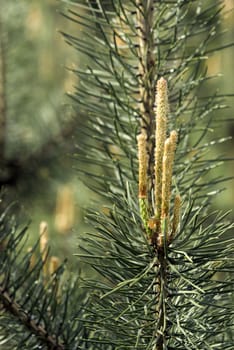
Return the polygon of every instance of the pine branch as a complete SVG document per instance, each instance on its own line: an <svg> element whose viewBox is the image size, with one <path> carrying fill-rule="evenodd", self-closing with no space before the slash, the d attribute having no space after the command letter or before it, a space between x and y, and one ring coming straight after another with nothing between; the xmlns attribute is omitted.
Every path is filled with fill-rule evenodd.
<svg viewBox="0 0 234 350"><path fill-rule="evenodd" d="M65 269L64 264L58 265L58 258L51 257L49 253L48 240L45 234L46 225L43 223L41 229L40 239L28 253L25 253L26 236L26 228L21 230L17 229L17 213L15 204L10 204L4 208L4 201L1 199L0 232L0 245L1 249L0 260L0 299L1 311L0 315L1 333L3 333L5 339L9 339L9 346L13 349L17 350L23 347L25 350L40 346L44 349L77 349L85 345L84 337L88 334L88 330L82 326L82 322L77 320L85 317L85 309L88 303L88 297L84 295L82 290L77 288L81 286L79 274L75 277L71 276ZM39 242L42 250L37 258L39 247ZM13 338L10 337L14 334Z"/></svg>
<svg viewBox="0 0 234 350"><path fill-rule="evenodd" d="M45 328L39 324L35 320L31 319L31 315L25 310L16 302L14 300L1 285L0 288L0 298L2 302L4 309L9 313L15 317L18 321L20 323L27 328L30 333L35 335L41 343L47 345L49 349L57 350L61 350L65 349L65 345L60 343L54 336L49 334Z"/></svg>
<svg viewBox="0 0 234 350"><path fill-rule="evenodd" d="M91 62L73 71L78 75L79 84L72 98L78 106L80 115L80 132L86 135L86 140L79 143L77 157L80 162L79 173L92 178L91 188L114 205L105 209L106 215L92 210L88 218L95 231L82 239L79 256L84 262L91 265L101 276L98 280L87 281L87 285L93 292L93 305L85 322L95 335L87 342L102 349L187 349L191 350L230 347L231 341L224 329L230 328L231 318L228 307L233 280L225 275L225 282L214 279L218 271L229 270L232 259L232 246L225 247L224 233L233 227L228 223L221 223L221 218L208 217L208 208L218 190L209 190L222 179L203 179L213 168L220 165L220 158L210 159L206 156L207 151L214 143L223 141L216 138L209 143L206 139L214 119L214 113L224 108L223 97L216 94L204 98L199 96L199 88L208 85L211 78L206 76L205 62L213 44L222 8L220 0L215 8L207 2L188 1L144 2L139 0L127 2L107 2L108 8L98 2L87 5L81 1L72 8L67 17L78 24L86 34L87 40L64 33L65 40L81 52ZM168 102L161 96L155 99L156 82L161 76L168 82ZM219 296L227 315L226 321L218 304ZM136 139L138 146L139 164L137 164ZM157 122L161 113L165 123ZM95 163L97 167L87 168ZM139 165L139 177L136 171Z"/></svg>

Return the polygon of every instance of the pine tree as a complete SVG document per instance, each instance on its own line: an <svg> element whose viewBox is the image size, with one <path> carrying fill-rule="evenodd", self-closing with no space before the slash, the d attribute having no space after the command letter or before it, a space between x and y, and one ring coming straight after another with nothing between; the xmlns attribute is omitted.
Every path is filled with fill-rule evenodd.
<svg viewBox="0 0 234 350"><path fill-rule="evenodd" d="M78 77L78 85L72 97L79 119L76 154L80 176L99 197L99 208L89 209L87 218L93 230L85 235L77 254L79 259L93 270L84 280L76 276L69 276L63 265L49 271L50 255L47 249L46 226L42 226L40 241L42 246L39 262L32 262L32 258L37 251L39 242L25 257L21 251L25 241L25 230L18 227L14 205L3 205L1 219L1 265L0 295L2 308L0 322L3 346L9 342L11 349L91 349L200 350L231 350L233 346L233 240L230 236L231 225L227 219L228 214L211 210L213 200L220 190L216 187L226 179L211 178L210 172L221 164L223 157L209 157L209 150L221 141L218 130L224 123L218 111L223 108L223 94L218 93L201 95L200 90L210 90L211 77L207 76L206 60L209 55L223 48L215 45L223 2L183 0L147 1L138 0L80 1L74 2L65 1L69 6L64 16L78 25L77 37L63 32L66 41L84 55L84 62L73 71ZM210 129L216 131L210 139Z"/></svg>

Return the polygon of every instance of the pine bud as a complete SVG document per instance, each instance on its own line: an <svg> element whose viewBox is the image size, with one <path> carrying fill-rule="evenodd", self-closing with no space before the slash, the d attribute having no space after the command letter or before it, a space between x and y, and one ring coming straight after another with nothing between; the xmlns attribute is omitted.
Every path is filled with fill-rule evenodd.
<svg viewBox="0 0 234 350"><path fill-rule="evenodd" d="M157 83L156 106L156 111L155 109L156 117L156 133L155 137L156 141L155 152L155 216L160 218L161 214L162 192L162 165L164 149L164 144L166 139L166 135L167 117L169 108L168 101L167 83L164 78L160 78Z"/></svg>
<svg viewBox="0 0 234 350"><path fill-rule="evenodd" d="M48 226L46 222L44 221L43 220L40 224L39 232L40 238L40 251L43 263L43 269L44 277L47 277L48 273L48 269L46 261L48 253Z"/></svg>
<svg viewBox="0 0 234 350"><path fill-rule="evenodd" d="M147 143L147 137L146 133L143 129L140 134L139 134L137 138L138 144L138 151L139 171L139 198L146 198L147 194L147 170L148 158L146 145Z"/></svg>
<svg viewBox="0 0 234 350"><path fill-rule="evenodd" d="M169 214L169 210L171 193L171 189L172 177L175 154L177 139L177 135L176 131L172 131L169 138L166 140L164 148L163 163L162 185L162 214L161 212L162 219L168 216Z"/></svg>
<svg viewBox="0 0 234 350"><path fill-rule="evenodd" d="M162 209L161 216L162 220L166 217L168 217L169 211L170 198L171 188L171 168L170 170L171 164L171 158L172 146L170 138L168 138L165 143L164 150L163 160L162 173Z"/></svg>
<svg viewBox="0 0 234 350"><path fill-rule="evenodd" d="M53 255L50 259L49 264L49 274L52 275L58 268L60 261L58 257L54 256Z"/></svg>
<svg viewBox="0 0 234 350"><path fill-rule="evenodd" d="M33 269L36 264L36 258L34 253L33 252L32 246L31 248L30 246L27 250L27 251L30 256L29 265L30 263L29 267L30 271Z"/></svg>

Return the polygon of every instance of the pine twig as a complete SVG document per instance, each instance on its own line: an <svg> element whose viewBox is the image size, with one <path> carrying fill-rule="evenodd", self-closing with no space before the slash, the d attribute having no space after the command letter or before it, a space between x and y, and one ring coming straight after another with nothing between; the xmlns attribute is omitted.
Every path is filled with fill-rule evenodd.
<svg viewBox="0 0 234 350"><path fill-rule="evenodd" d="M138 61L139 59L138 68L139 99L140 122L141 128L146 130L148 143L148 147L147 151L149 155L148 165L147 169L149 174L151 172L150 167L152 163L154 146L154 140L152 137L152 130L154 130L154 114L155 92L156 68L156 63L154 51L155 47L154 33L152 30L154 15L154 11L153 0L148 1L147 3L141 0L137 0L136 5L137 5L136 18L136 26L138 37ZM148 189L151 190L153 184L151 184Z"/></svg>
<svg viewBox="0 0 234 350"><path fill-rule="evenodd" d="M46 344L50 350L66 350L65 345L57 341L53 335L48 334L47 330L42 326L32 319L31 315L18 304L2 286L0 286L0 298L2 302L4 309L6 310L21 322L22 325L27 328L29 332L33 334L40 340L42 344Z"/></svg>

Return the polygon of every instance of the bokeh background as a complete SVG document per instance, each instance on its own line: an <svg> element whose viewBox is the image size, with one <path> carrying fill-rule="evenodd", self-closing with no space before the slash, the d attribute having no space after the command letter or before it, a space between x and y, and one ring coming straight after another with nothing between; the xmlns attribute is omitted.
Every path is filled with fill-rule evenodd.
<svg viewBox="0 0 234 350"><path fill-rule="evenodd" d="M77 269L76 259L73 255L77 250L79 239L88 229L83 217L85 210L96 197L86 188L78 178L76 170L77 165L73 155L76 143L80 143L75 134L79 127L79 112L66 93L74 91L75 86L79 84L71 70L84 64L82 56L65 42L60 31L75 34L79 31L79 25L68 20L61 14L64 10L62 2L55 0L18 0L0 0L0 112L1 118L0 145L1 161L0 182L11 198L20 202L27 217L30 222L28 248L38 238L40 221L48 222L51 251L62 260L67 256L72 268ZM208 74L215 75L223 73L212 82L210 88L214 90L218 89L220 94L230 94L226 101L228 107L219 112L221 118L230 120L219 129L220 137L231 137L234 133L234 100L232 95L234 91L234 48L230 47L214 53L208 60ZM216 39L219 46L234 41L234 0L225 0L225 13L220 24L220 29L226 33ZM214 203L215 208L226 210L232 208L234 195L233 187L234 183L231 179L224 185L227 189L218 196ZM216 146L212 151L216 154L224 154L227 159L233 157L234 141L231 139ZM210 175L216 177L218 173L228 177L233 175L234 163L229 161Z"/></svg>

